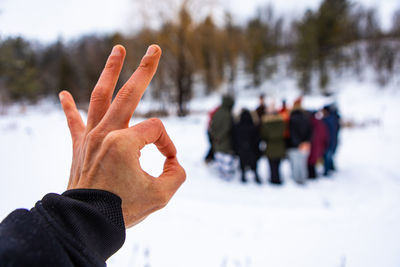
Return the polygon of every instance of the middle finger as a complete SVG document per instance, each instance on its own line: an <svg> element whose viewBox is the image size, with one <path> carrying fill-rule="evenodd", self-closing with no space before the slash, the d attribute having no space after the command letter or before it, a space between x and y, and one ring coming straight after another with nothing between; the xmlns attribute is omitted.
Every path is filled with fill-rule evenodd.
<svg viewBox="0 0 400 267"><path fill-rule="evenodd" d="M130 78L120 90L103 119L101 123L105 127L110 131L123 128L127 128L130 120L144 92L155 74L161 54L161 48L156 45L151 45L148 49L140 64L140 65Z"/></svg>

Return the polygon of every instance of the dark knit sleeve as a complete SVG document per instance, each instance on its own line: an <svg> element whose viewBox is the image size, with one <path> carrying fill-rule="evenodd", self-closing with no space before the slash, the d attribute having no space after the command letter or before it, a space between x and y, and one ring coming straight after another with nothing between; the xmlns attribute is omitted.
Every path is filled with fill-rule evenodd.
<svg viewBox="0 0 400 267"><path fill-rule="evenodd" d="M121 206L121 199L108 191L83 189L68 190L61 195L55 194L48 194L29 211L21 209L15 211L5 218L0 225L0 266L105 266L105 261L123 245L125 238L125 229Z"/></svg>

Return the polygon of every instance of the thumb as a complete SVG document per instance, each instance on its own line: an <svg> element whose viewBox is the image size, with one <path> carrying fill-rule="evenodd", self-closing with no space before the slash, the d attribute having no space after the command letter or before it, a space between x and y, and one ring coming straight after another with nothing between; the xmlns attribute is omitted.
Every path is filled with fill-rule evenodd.
<svg viewBox="0 0 400 267"><path fill-rule="evenodd" d="M162 190L165 192L169 193L169 197L172 197L173 195L183 183L186 179L186 175L185 171L181 165L179 163L176 157L175 156L173 157L168 157L165 161L164 165L163 172L158 178L156 183L160 188Z"/></svg>

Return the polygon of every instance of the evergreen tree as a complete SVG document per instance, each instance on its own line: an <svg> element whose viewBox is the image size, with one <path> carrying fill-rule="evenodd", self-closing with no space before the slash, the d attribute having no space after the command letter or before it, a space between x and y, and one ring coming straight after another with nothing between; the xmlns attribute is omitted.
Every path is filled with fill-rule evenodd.
<svg viewBox="0 0 400 267"><path fill-rule="evenodd" d="M299 73L299 86L306 92L310 91L311 73L315 67L319 72L319 86L325 93L329 82L329 74L330 64L333 66L338 65L338 59L343 60L340 48L351 41L350 30L350 17L349 19L350 3L346 0L324 0L321 4L317 12L307 11L303 20L298 23L296 28L298 37L295 55L294 64Z"/></svg>
<svg viewBox="0 0 400 267"><path fill-rule="evenodd" d="M253 84L257 87L261 84L262 80L262 71L263 65L266 55L266 51L268 44L267 35L269 30L268 26L263 23L260 17L256 17L248 22L246 30L246 42L247 46L246 49L247 65L248 71L252 74L253 78Z"/></svg>
<svg viewBox="0 0 400 267"><path fill-rule="evenodd" d="M228 67L229 71L228 80L230 93L234 93L233 83L236 79L237 75L237 68L238 60L239 56L243 50L243 44L244 42L243 37L243 33L240 27L235 25L234 24L232 16L230 13L225 13L225 27L223 32L224 34L223 40L225 56L224 64Z"/></svg>
<svg viewBox="0 0 400 267"><path fill-rule="evenodd" d="M200 69L203 71L204 81L206 88L206 93L208 94L213 91L217 86L221 79L221 78L218 72L218 61L219 57L218 44L218 36L217 29L211 17L212 16L207 16L205 20L200 24L196 30L195 38L199 46L200 52Z"/></svg>
<svg viewBox="0 0 400 267"><path fill-rule="evenodd" d="M42 93L41 88L42 90L35 54L29 43L20 37L16 38L11 38L4 41L0 47L0 72L1 82L3 86L2 90L7 91L1 95L4 95L12 100L23 100L36 101Z"/></svg>

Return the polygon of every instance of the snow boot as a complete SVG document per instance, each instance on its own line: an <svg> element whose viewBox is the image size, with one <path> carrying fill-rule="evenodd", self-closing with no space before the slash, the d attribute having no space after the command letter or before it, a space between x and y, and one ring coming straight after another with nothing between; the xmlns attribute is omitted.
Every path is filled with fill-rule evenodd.
<svg viewBox="0 0 400 267"><path fill-rule="evenodd" d="M259 177L257 172L255 172L255 182L260 185L262 184L262 182Z"/></svg>
<svg viewBox="0 0 400 267"><path fill-rule="evenodd" d="M243 183L247 183L246 177L245 174L245 170L242 170L241 182Z"/></svg>

